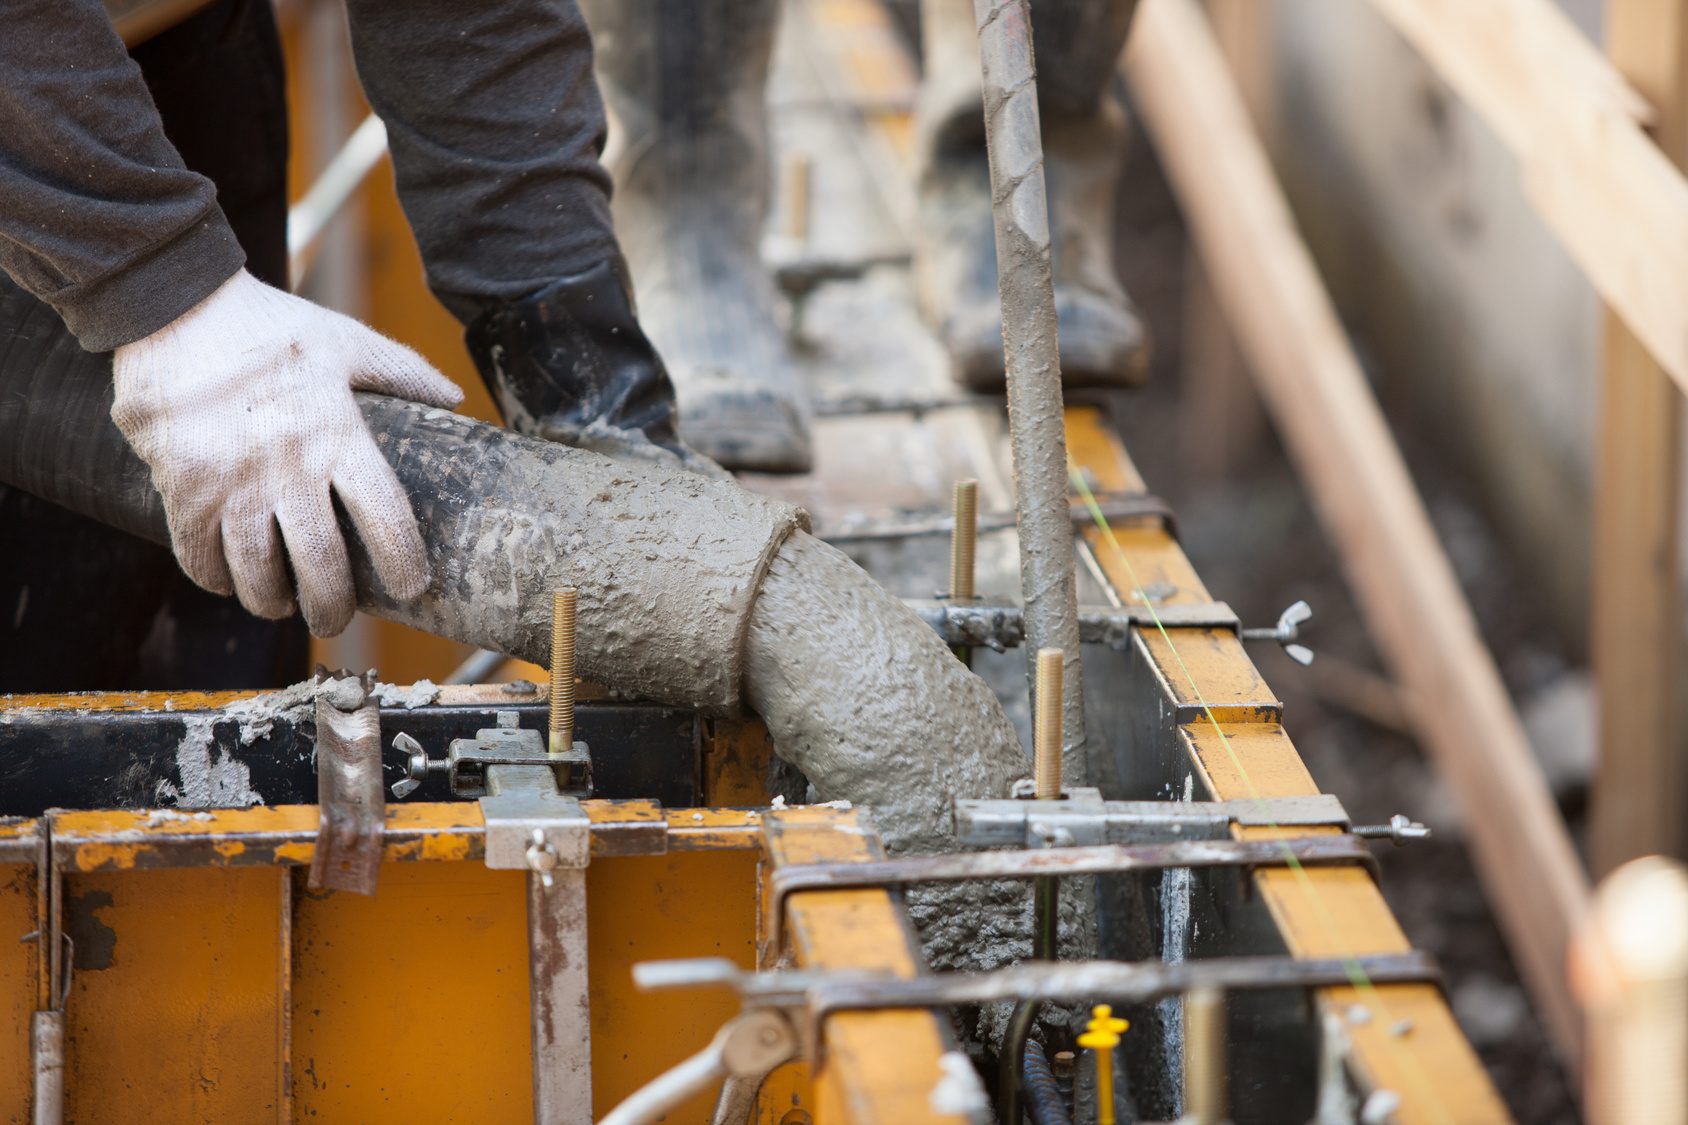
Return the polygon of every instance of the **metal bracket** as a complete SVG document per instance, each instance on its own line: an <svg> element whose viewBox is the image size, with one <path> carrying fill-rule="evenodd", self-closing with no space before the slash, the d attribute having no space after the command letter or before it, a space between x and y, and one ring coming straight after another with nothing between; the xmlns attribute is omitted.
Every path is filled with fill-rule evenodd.
<svg viewBox="0 0 1688 1125"><path fill-rule="evenodd" d="M470 763L481 769L485 795L478 800L485 822L485 861L490 869L528 870L528 936L533 1055L534 1118L537 1125L588 1125L592 1122L585 871L590 859L590 822L576 793L560 788L558 774L589 758L584 743L576 742L568 757L551 757L538 730L520 730L517 711L498 712L496 728L479 730L476 739L453 741L447 761L457 792L458 764Z"/></svg>
<svg viewBox="0 0 1688 1125"><path fill-rule="evenodd" d="M557 755L549 754L541 731L519 729L520 713L515 711L497 711L495 727L478 730L474 739L457 739L450 742L446 759L431 759L422 745L409 735L401 732L393 740L393 746L408 756L406 776L391 787L395 797L402 799L415 791L431 772L447 772L452 796L471 800L488 794L487 768L502 765L529 765L542 761L555 772L557 791L581 800L592 796L592 763L588 744L574 740L569 750Z"/></svg>
<svg viewBox="0 0 1688 1125"><path fill-rule="evenodd" d="M319 664L316 674L316 756L320 825L308 880L311 889L334 889L374 896L377 888L385 823L383 795L379 705L370 695L376 681L373 669L359 678L348 673L331 675Z"/></svg>
<svg viewBox="0 0 1688 1125"><path fill-rule="evenodd" d="M560 761L548 754L540 731L517 728L518 712L498 712L496 728L479 730L475 740L453 740L448 761L457 792L458 766L467 763L482 770L482 781L462 785L485 793L478 801L486 824L485 855L488 868L526 870L538 873L546 887L552 886L552 872L558 868L584 868L590 860L590 822L580 803L579 790L566 790L560 787L557 773L588 757L585 742L575 742L573 753Z"/></svg>
<svg viewBox="0 0 1688 1125"><path fill-rule="evenodd" d="M1232 824L1248 827L1333 827L1345 832L1351 829L1351 820L1338 798L1328 794L1205 802L1143 801L1102 801L1097 789L1074 787L1059 801L967 799L954 802L954 822L958 839L968 847L1045 847L1053 844L1130 844L1160 841L1227 838Z"/></svg>

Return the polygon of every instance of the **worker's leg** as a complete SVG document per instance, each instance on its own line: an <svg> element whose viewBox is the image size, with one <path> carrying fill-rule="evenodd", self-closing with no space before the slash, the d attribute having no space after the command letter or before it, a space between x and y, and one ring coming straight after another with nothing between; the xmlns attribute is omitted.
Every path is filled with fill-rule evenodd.
<svg viewBox="0 0 1688 1125"><path fill-rule="evenodd" d="M777 0L587 0L581 5L593 29L599 81L608 102L613 129L606 161L615 177L614 221L636 285L641 322L669 366L679 399L682 433L690 444L731 468L803 472L810 460L806 405L774 318L774 287L758 255L768 192L765 87L777 14Z"/></svg>
<svg viewBox="0 0 1688 1125"><path fill-rule="evenodd" d="M248 614L236 601L199 590L180 572L168 548L146 542L15 490L0 488L0 691L278 687L302 678L308 669L308 636L300 617L271 622ZM248 269L271 284L284 285L287 139L280 48L270 7L261 0L223 0L132 51L159 107L167 134L190 168L209 176L248 257ZM50 309L14 291L3 306L15 313L0 328L5 363L46 355L39 333L65 330Z"/></svg>
<svg viewBox="0 0 1688 1125"><path fill-rule="evenodd" d="M1147 376L1148 334L1117 278L1112 259L1115 194L1125 148L1127 121L1114 89L1115 65L1130 26L1135 0L1039 0L1031 5L1053 249L1061 365L1066 383L1134 384ZM949 350L957 379L983 390L1001 386L1004 371L976 25L972 0L922 0L922 32L925 73L919 114L921 235L917 261L922 306Z"/></svg>

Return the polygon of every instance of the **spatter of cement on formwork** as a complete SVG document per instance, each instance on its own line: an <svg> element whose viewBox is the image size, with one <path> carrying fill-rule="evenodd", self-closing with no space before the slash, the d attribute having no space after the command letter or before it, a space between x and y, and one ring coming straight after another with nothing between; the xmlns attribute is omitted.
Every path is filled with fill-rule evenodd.
<svg viewBox="0 0 1688 1125"><path fill-rule="evenodd" d="M237 723L237 746L248 747L272 735L278 723L295 726L314 720L317 695L331 689L337 680L318 685L314 680L305 680L278 691L232 702L216 712L183 714L184 733L175 751L178 782L160 781L157 790L159 800L170 799L180 808L242 808L265 803L263 796L252 788L250 765L232 756L228 748L216 744L214 729L218 723ZM372 694L382 706L414 709L437 701L441 689L426 679L409 686L379 683Z"/></svg>

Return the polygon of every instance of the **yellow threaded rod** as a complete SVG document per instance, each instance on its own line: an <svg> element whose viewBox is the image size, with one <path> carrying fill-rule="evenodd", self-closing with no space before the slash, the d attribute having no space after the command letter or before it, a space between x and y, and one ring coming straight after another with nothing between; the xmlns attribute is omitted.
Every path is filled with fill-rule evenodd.
<svg viewBox="0 0 1688 1125"><path fill-rule="evenodd" d="M1048 646L1039 650L1037 656L1036 706L1034 752L1036 800L1060 800L1062 789L1062 765L1064 674L1064 650Z"/></svg>
<svg viewBox="0 0 1688 1125"><path fill-rule="evenodd" d="M554 591L553 608L549 703L549 752L553 755L560 755L573 748L575 720L575 665L577 588L565 587Z"/></svg>
<svg viewBox="0 0 1688 1125"><path fill-rule="evenodd" d="M977 530L977 481L973 479L955 481L953 501L954 526L951 545L951 598L957 600L972 600L975 596L975 569Z"/></svg>

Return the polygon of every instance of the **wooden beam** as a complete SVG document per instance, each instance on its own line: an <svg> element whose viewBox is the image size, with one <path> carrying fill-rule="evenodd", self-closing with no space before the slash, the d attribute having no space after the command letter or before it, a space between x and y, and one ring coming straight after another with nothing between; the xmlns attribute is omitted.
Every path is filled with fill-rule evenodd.
<svg viewBox="0 0 1688 1125"><path fill-rule="evenodd" d="M1376 7L1500 136L1520 161L1526 190L1536 208L1601 295L1680 388L1688 389L1688 180L1643 130L1656 117L1651 106L1550 0L1372 0Z"/></svg>
<svg viewBox="0 0 1688 1125"><path fill-rule="evenodd" d="M1533 998L1568 1063L1577 1061L1580 1024L1563 972L1568 934L1588 901L1588 882L1464 596L1324 289L1206 23L1194 0L1145 0L1125 56L1128 78L1217 292L1284 442L1310 492L1379 648L1405 693L1416 731L1465 809L1463 824L1474 862Z"/></svg>
<svg viewBox="0 0 1688 1125"><path fill-rule="evenodd" d="M1682 402L1676 387L1633 331L1608 306L1598 429L1590 635L1600 706L1600 761L1590 808L1590 862L1597 877L1634 858L1651 853L1677 854L1683 844L1681 823L1688 806L1679 717L1682 613L1679 540L1682 457ZM1651 102L1656 116L1654 134L1664 154L1680 168L1688 156L1688 0L1607 0L1607 48L1611 61Z"/></svg>

